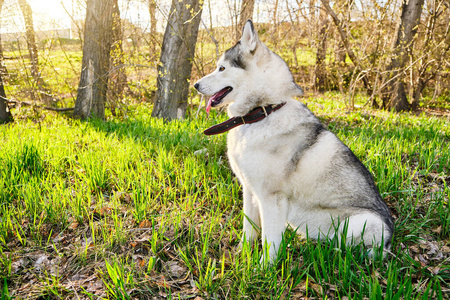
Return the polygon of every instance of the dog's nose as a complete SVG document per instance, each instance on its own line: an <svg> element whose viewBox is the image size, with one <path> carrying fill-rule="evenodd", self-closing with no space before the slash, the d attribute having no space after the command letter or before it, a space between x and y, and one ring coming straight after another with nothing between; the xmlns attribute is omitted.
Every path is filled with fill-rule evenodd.
<svg viewBox="0 0 450 300"><path fill-rule="evenodd" d="M195 83L194 86L194 88L198 90L199 86L200 86L199 83Z"/></svg>

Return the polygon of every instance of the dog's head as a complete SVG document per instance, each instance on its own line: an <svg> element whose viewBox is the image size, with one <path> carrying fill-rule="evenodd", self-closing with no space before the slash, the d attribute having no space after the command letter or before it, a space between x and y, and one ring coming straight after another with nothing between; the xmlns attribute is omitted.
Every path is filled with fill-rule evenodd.
<svg viewBox="0 0 450 300"><path fill-rule="evenodd" d="M218 60L217 67L212 73L199 80L194 86L200 93L210 97L207 106L207 112L212 107L219 107L233 103L229 108L230 115L243 115L252 109L259 106L273 104L277 104L285 101L286 97L298 96L303 94L303 90L295 83L292 75L286 63L277 55L268 49L260 40L251 20L248 20L244 26L241 39L231 48L227 50Z"/></svg>

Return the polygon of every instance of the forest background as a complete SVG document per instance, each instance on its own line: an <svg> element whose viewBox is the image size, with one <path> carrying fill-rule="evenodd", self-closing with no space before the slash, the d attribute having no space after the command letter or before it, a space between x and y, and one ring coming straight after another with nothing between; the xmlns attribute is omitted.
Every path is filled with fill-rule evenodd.
<svg viewBox="0 0 450 300"><path fill-rule="evenodd" d="M366 95L368 106L399 110L414 110L424 106L449 108L449 66L448 55L450 50L449 5L447 0L425 2L377 1L307 1L207 1L199 5L198 1L180 1L184 4L172 11L169 1L112 1L109 10L112 17L100 32L85 33L86 1L55 2L53 6L60 6L50 22L46 22L51 15L39 15L35 17L41 30L34 28L32 10L26 1L1 1L2 9L1 27L3 39L0 60L6 100L11 108L40 100L49 106L67 109L73 107L84 83L82 73L82 47L86 45L86 55L105 52L102 72L95 70L103 84L99 99L113 115L119 110L126 111L127 102L136 100L156 102L158 109L160 101L166 101L158 91L157 82L171 81L167 76L183 75L177 81L194 81L215 69L215 62L220 54L238 40L243 22L249 18L254 18L262 40L286 60L299 84L310 92L339 91L350 108L354 106L355 96ZM172 51L166 61L178 61L177 72L162 76L158 66L164 64L162 50L164 28L172 29L170 35L180 37L178 43L186 45L187 53L182 60L177 57L180 53ZM195 97L188 84L170 95L173 101L193 104ZM190 24L189 32L194 33L188 36L182 27L173 26L184 19L173 12L191 10L185 17L184 25ZM89 49L89 43L83 43L85 35L96 46L103 33L112 33L102 41L102 49ZM92 6L88 11L98 16L103 15L94 11L102 6ZM167 53L171 42L167 40Z"/></svg>

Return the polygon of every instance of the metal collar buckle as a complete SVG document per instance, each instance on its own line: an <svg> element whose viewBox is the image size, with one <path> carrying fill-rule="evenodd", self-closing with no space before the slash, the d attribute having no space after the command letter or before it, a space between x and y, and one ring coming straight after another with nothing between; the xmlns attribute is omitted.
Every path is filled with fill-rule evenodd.
<svg viewBox="0 0 450 300"><path fill-rule="evenodd" d="M263 112L264 110L265 117L269 116L268 115L266 110L264 106L262 106Z"/></svg>

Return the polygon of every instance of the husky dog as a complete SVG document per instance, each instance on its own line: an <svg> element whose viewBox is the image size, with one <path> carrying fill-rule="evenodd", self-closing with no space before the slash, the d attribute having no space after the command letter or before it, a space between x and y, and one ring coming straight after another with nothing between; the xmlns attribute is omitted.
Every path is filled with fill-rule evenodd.
<svg viewBox="0 0 450 300"><path fill-rule="evenodd" d="M243 241L253 242L258 232L256 227L260 227L263 245L269 245L268 254L270 261L276 258L287 223L301 233L313 238L332 237L337 234L349 243L358 243L362 241L369 247L383 246L388 249L391 243L394 225L389 209L381 197L370 173L347 146L342 143L334 134L327 130L306 106L292 97L304 94L302 89L294 82L294 78L285 62L260 41L252 22L247 20L240 41L221 56L215 71L199 80L194 86L202 95L211 96L206 108L228 106L228 113L231 119L207 130L205 134L215 134L230 130L227 141L228 155L232 169L242 185L244 202Z"/></svg>

